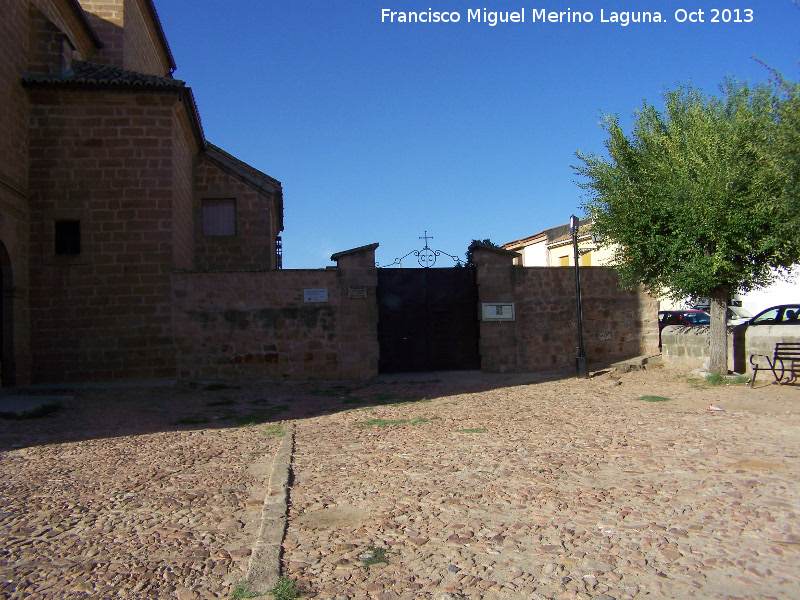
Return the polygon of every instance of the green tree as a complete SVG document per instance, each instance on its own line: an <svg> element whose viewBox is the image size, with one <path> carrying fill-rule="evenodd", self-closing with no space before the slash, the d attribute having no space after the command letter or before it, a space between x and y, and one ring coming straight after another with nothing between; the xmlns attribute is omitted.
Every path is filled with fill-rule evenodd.
<svg viewBox="0 0 800 600"><path fill-rule="evenodd" d="M720 87L721 97L709 96L688 85L663 93L664 110L660 112L646 102L635 114L631 136L625 135L617 116L606 116L602 125L609 135L605 143L608 158L580 151L576 155L584 164L572 167L581 178L577 183L586 192L582 205L593 221L593 231L603 234L607 243L617 244L613 264L627 288L642 284L652 294L677 299L708 297L711 305L711 373L727 374L726 306L731 294L767 286L800 260L800 208L797 195L800 158L798 151L798 95L796 86L753 86L729 80Z"/></svg>

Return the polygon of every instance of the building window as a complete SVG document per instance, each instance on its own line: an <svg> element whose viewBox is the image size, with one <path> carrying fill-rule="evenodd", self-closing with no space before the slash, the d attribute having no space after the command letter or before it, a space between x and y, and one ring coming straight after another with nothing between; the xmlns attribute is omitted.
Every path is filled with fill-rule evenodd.
<svg viewBox="0 0 800 600"><path fill-rule="evenodd" d="M582 255L581 258L581 266L591 266L591 252L587 252L587 253Z"/></svg>
<svg viewBox="0 0 800 600"><path fill-rule="evenodd" d="M234 199L207 199L202 201L201 210L202 236L236 236L236 203Z"/></svg>
<svg viewBox="0 0 800 600"><path fill-rule="evenodd" d="M80 254L80 221L74 220L70 221L55 221L55 254L60 255L75 255Z"/></svg>
<svg viewBox="0 0 800 600"><path fill-rule="evenodd" d="M276 236L276 269L282 269L282 240L281 236Z"/></svg>
<svg viewBox="0 0 800 600"><path fill-rule="evenodd" d="M569 266L569 256L563 256L561 257L560 258L560 266Z"/></svg>

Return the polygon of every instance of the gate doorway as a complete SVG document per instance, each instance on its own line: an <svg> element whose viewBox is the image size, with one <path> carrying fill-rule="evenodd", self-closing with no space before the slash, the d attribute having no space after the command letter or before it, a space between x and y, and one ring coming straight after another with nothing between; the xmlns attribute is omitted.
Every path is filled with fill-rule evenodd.
<svg viewBox="0 0 800 600"><path fill-rule="evenodd" d="M378 309L379 373L448 370L471 370L480 369L479 349L478 294L475 269L470 267L460 268L378 269L377 301Z"/></svg>

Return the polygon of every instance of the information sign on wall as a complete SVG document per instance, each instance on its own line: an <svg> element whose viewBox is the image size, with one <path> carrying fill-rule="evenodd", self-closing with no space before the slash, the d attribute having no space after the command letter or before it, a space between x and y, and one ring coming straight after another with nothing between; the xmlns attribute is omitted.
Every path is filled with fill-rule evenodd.
<svg viewBox="0 0 800 600"><path fill-rule="evenodd" d="M482 303L481 317L483 321L515 321L515 309L513 301L508 303Z"/></svg>

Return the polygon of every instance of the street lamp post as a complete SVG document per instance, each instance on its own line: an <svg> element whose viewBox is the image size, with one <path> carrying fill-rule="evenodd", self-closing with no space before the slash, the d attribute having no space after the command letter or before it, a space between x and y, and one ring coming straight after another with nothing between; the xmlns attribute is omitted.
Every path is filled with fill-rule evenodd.
<svg viewBox="0 0 800 600"><path fill-rule="evenodd" d="M585 353L583 339L582 312L581 295L579 261L578 238L578 232L579 222L576 216L572 215L570 219L570 231L572 238L574 255L575 269L576 298L577 314L578 344L578 355L576 359L576 363L577 377L582 378L587 377Z"/></svg>

